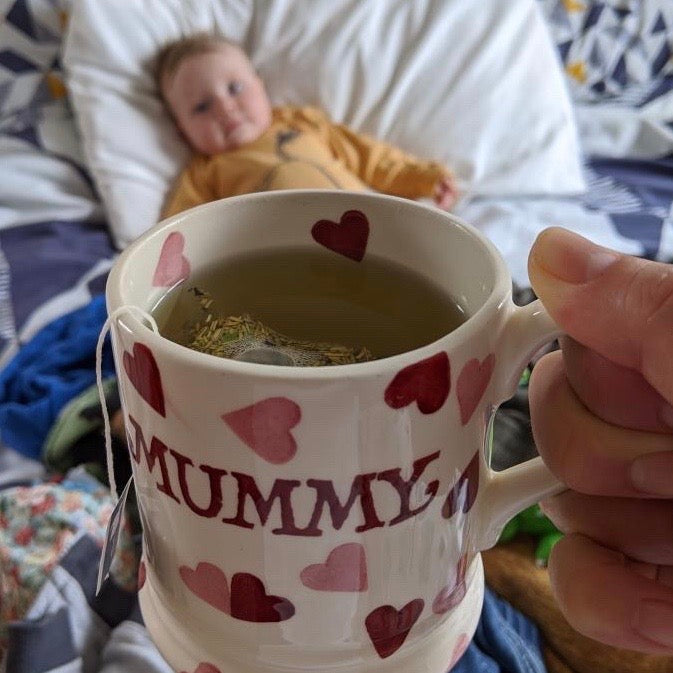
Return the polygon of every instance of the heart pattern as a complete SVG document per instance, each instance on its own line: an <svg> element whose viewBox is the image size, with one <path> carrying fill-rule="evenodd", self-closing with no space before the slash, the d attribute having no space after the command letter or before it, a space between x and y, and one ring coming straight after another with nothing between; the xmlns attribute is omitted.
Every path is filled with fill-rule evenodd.
<svg viewBox="0 0 673 673"><path fill-rule="evenodd" d="M470 643L470 639L468 635L462 632L459 636L456 644L454 648L451 660L448 668L447 673L451 670L460 659L463 655L467 649Z"/></svg>
<svg viewBox="0 0 673 673"><path fill-rule="evenodd" d="M193 673L221 673L220 669L210 663L206 663L202 662L197 667ZM180 673L186 673L184 670Z"/></svg>
<svg viewBox="0 0 673 673"><path fill-rule="evenodd" d="M231 614L231 600L226 575L216 566L206 562L200 562L194 570L186 566L180 566L179 571L180 576L187 587L197 596L215 608L227 614Z"/></svg>
<svg viewBox="0 0 673 673"><path fill-rule="evenodd" d="M481 363L475 358L467 361L459 375L456 386L456 392L458 400L462 425L467 425L482 397L490 381L495 363L495 355L491 352Z"/></svg>
<svg viewBox="0 0 673 673"><path fill-rule="evenodd" d="M138 569L137 586L137 590L140 591L143 587L145 583L146 579L146 567L144 561L141 560Z"/></svg>
<svg viewBox="0 0 673 673"><path fill-rule="evenodd" d="M330 220L320 220L313 225L311 233L315 241L326 248L360 263L364 257L366 250L369 234L369 223L367 217L359 210L350 210L343 213L338 223Z"/></svg>
<svg viewBox="0 0 673 673"><path fill-rule="evenodd" d="M180 281L189 277L190 273L190 265L188 260L183 254L185 241L182 233L178 232L171 232L163 243L158 262L153 275L152 285L156 287L171 287Z"/></svg>
<svg viewBox="0 0 673 673"><path fill-rule="evenodd" d="M449 492L442 508L442 516L447 519L452 517L455 512L461 509L463 513L468 513L475 501L478 493L479 479L479 464L480 453L477 451L465 469Z"/></svg>
<svg viewBox="0 0 673 673"><path fill-rule="evenodd" d="M187 566L180 566L179 573L184 583L196 596L217 609L237 619L250 622L279 622L291 618L295 613L294 605L288 599L267 594L263 583L257 576L247 573L237 573L233 575L230 590L225 573L215 565L201 561L194 570Z"/></svg>
<svg viewBox="0 0 673 673"><path fill-rule="evenodd" d="M418 598L411 601L399 610L390 605L381 606L370 612L365 621L365 626L376 651L381 658L387 658L396 652L403 644L413 626L419 618L424 606L424 601Z"/></svg>
<svg viewBox="0 0 673 673"><path fill-rule="evenodd" d="M467 556L463 554L458 563L456 569L456 574L454 582L442 588L433 601L432 609L435 614L442 614L456 607L462 601L466 594L467 589L465 580L467 565Z"/></svg>
<svg viewBox="0 0 673 673"><path fill-rule="evenodd" d="M286 463L294 457L297 449L296 441L291 431L299 422L301 418L301 408L293 401L284 397L272 397L243 408L223 414L221 417L224 421L244 443L263 459L272 464L281 464Z"/></svg>
<svg viewBox="0 0 673 673"><path fill-rule="evenodd" d="M300 576L301 582L309 588L320 591L362 592L367 590L368 584L365 549L360 543L346 543L331 550L324 564L316 564L308 566L301 571Z"/></svg>
<svg viewBox="0 0 673 673"><path fill-rule="evenodd" d="M163 417L165 417L165 405L160 373L155 359L150 348L141 343L134 342L132 354L127 351L123 352L123 365L130 382L144 400Z"/></svg>
<svg viewBox="0 0 673 673"><path fill-rule="evenodd" d="M387 405L394 409L403 408L415 401L421 413L426 414L434 413L442 407L450 392L450 362L447 353L442 351L430 357L408 366L399 371L387 387L384 394L384 398Z"/></svg>
<svg viewBox="0 0 673 673"><path fill-rule="evenodd" d="M267 594L264 585L261 580L254 575L247 573L237 573L232 577L231 588L231 617L250 622L280 622L291 618L295 613L295 607L290 601L284 598Z"/></svg>

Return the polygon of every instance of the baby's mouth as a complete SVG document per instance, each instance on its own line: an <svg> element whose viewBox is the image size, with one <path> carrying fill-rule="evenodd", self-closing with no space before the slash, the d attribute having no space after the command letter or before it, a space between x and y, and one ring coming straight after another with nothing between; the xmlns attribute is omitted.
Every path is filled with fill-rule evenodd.
<svg viewBox="0 0 673 673"><path fill-rule="evenodd" d="M237 120L233 120L226 123L225 128L225 132L226 134L230 134L234 131L240 126L242 122Z"/></svg>

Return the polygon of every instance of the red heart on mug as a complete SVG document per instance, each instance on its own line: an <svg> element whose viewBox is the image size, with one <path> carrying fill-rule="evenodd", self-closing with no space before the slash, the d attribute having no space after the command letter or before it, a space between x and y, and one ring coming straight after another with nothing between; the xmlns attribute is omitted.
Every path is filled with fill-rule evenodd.
<svg viewBox="0 0 673 673"><path fill-rule="evenodd" d="M424 606L424 601L420 599L414 599L405 605L402 609L398 610L389 605L380 606L370 613L365 620L366 629L377 652L381 658L385 658L396 652L403 644L413 626L419 618Z"/></svg>
<svg viewBox="0 0 673 673"><path fill-rule="evenodd" d="M194 570L186 566L180 566L179 571L180 576L187 587L197 596L215 608L227 614L231 614L231 600L226 575L216 566L206 562L200 562Z"/></svg>
<svg viewBox="0 0 673 673"><path fill-rule="evenodd" d="M140 561L138 569L137 584L137 590L140 591L143 587L145 583L146 579L146 567L144 561Z"/></svg>
<svg viewBox="0 0 673 673"><path fill-rule="evenodd" d="M133 355L124 350L123 359L124 368L131 383L145 401L162 416L165 417L165 409L163 392L160 374L158 367L151 351L146 345L136 342L133 346Z"/></svg>
<svg viewBox="0 0 673 673"><path fill-rule="evenodd" d="M495 362L495 355L491 352L481 363L475 358L468 361L464 366L457 380L456 391L460 410L461 422L463 426L469 421L490 381Z"/></svg>
<svg viewBox="0 0 673 673"><path fill-rule="evenodd" d="M237 573L232 577L231 586L231 616L244 621L261 623L285 621L295 615L295 607L290 601L284 598L267 594L263 583L257 576L247 573Z"/></svg>
<svg viewBox="0 0 673 673"><path fill-rule="evenodd" d="M365 550L360 543L347 543L334 548L329 554L324 564L314 564L303 569L300 574L300 578L303 584L309 588L321 591L337 591L358 592L367 590L368 583Z"/></svg>
<svg viewBox="0 0 673 673"><path fill-rule="evenodd" d="M350 210L343 213L338 223L330 220L320 220L313 225L311 233L315 241L327 248L339 254L358 262L362 260L365 254L369 233L369 225L367 217L359 210Z"/></svg>
<svg viewBox="0 0 673 673"><path fill-rule="evenodd" d="M415 401L420 411L424 414L434 413L442 407L450 392L450 362L447 354L443 351L430 357L408 366L398 372L386 389L384 394L384 398L389 407L396 409L405 407Z"/></svg>
<svg viewBox="0 0 673 673"><path fill-rule="evenodd" d="M220 669L209 663L205 663L201 662L197 667L193 673L221 673ZM180 673L186 673L184 670Z"/></svg>
<svg viewBox="0 0 673 673"><path fill-rule="evenodd" d="M153 275L152 285L156 287L170 287L174 285L178 282L187 278L190 273L190 266L189 262L183 254L184 246L184 236L179 232L171 232L164 242L161 251L158 262Z"/></svg>
<svg viewBox="0 0 673 673"><path fill-rule="evenodd" d="M449 492L442 508L442 514L444 518L451 518L455 512L461 509L463 513L468 513L475 501L477 496L479 483L479 472L480 454L478 450L465 469Z"/></svg>
<svg viewBox="0 0 673 673"><path fill-rule="evenodd" d="M297 449L296 441L290 431L298 424L301 418L301 409L296 403L286 397L271 397L254 404L222 415L221 417L225 422L243 442L262 458L273 464L280 464L285 463L292 459Z"/></svg>

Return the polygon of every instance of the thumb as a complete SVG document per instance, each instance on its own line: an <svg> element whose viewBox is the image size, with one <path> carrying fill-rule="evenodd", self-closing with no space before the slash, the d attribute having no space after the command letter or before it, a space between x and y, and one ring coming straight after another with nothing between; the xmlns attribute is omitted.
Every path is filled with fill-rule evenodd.
<svg viewBox="0 0 673 673"><path fill-rule="evenodd" d="M536 240L529 255L528 270L533 289L559 327L577 341L617 364L637 370L668 402L673 402L673 266L621 254L597 245L565 229L555 227L543 231Z"/></svg>

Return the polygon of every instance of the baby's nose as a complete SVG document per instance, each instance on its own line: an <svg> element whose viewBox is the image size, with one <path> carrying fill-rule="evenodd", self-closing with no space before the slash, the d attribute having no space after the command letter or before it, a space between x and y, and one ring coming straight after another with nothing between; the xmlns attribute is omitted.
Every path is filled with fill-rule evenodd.
<svg viewBox="0 0 673 673"><path fill-rule="evenodd" d="M218 114L222 117L228 117L233 111L235 106L235 102L231 96L221 96L217 98L217 108Z"/></svg>

